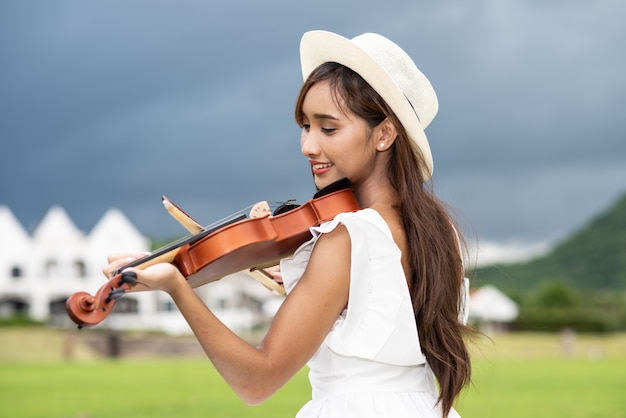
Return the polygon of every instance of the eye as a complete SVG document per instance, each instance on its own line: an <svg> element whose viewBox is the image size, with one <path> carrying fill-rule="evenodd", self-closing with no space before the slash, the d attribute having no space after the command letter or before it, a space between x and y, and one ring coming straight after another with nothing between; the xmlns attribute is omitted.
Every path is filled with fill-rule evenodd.
<svg viewBox="0 0 626 418"><path fill-rule="evenodd" d="M302 129L307 132L311 131L310 130L310 124L303 123L302 125L301 123L301 129Z"/></svg>
<svg viewBox="0 0 626 418"><path fill-rule="evenodd" d="M333 134L336 130L336 128L321 128L321 130L324 134L329 135Z"/></svg>

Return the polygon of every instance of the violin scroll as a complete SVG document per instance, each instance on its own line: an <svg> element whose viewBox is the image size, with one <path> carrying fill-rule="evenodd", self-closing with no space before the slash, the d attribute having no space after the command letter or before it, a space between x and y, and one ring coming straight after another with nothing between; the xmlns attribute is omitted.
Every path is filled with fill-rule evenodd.
<svg viewBox="0 0 626 418"><path fill-rule="evenodd" d="M93 296L86 292L79 292L75 293L66 300L66 309L70 318L77 324L79 328L96 326L106 318L114 307L116 301L124 295L137 280L136 272L128 272L117 275L109 280L106 284L99 289L97 293Z"/></svg>

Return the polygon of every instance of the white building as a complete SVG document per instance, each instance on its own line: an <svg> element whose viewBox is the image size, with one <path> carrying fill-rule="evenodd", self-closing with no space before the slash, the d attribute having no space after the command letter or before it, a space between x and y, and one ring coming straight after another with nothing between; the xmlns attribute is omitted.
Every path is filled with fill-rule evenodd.
<svg viewBox="0 0 626 418"><path fill-rule="evenodd" d="M69 326L73 324L67 315L64 301L75 292L86 292L92 295L107 281L102 272L108 253L148 251L151 245L118 209L112 209L106 212L88 235L80 231L61 207L52 207L31 235L22 226L7 206L0 206L0 317L22 315L38 321L46 321L59 326ZM226 325L235 331L247 330L267 320L273 311L267 312L269 306L276 306L282 299L242 272L196 289L202 299ZM112 314L99 326L117 329L161 330L170 333L186 333L191 331L167 294L163 292L144 292L126 295L117 301Z"/></svg>
<svg viewBox="0 0 626 418"><path fill-rule="evenodd" d="M490 285L487 285L470 292L470 299L469 320L482 328L488 334L506 330L508 324L517 319L519 312L519 308L517 304L495 287Z"/></svg>

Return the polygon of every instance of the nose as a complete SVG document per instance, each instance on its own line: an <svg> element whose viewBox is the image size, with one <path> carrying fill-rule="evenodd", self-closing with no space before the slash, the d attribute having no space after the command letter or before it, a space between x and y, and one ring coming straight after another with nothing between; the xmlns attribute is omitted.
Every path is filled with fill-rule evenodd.
<svg viewBox="0 0 626 418"><path fill-rule="evenodd" d="M301 136L301 153L305 156L310 158L311 157L319 155L320 151L319 147L314 134L309 131L305 130L307 129L302 129Z"/></svg>

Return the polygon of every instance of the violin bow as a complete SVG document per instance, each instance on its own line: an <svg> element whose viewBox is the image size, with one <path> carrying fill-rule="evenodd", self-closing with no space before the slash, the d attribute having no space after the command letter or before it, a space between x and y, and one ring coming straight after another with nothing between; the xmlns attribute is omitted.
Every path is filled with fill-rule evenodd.
<svg viewBox="0 0 626 418"><path fill-rule="evenodd" d="M188 231L194 235L203 231L204 227L192 218L180 208L172 202L166 196L162 196L162 203L171 216L176 220ZM282 295L284 295L285 291L284 287L277 283L268 272L262 269L254 268L242 271L256 280L270 290ZM269 205L266 201L261 201L252 206L249 216L251 218L258 218L272 214Z"/></svg>

